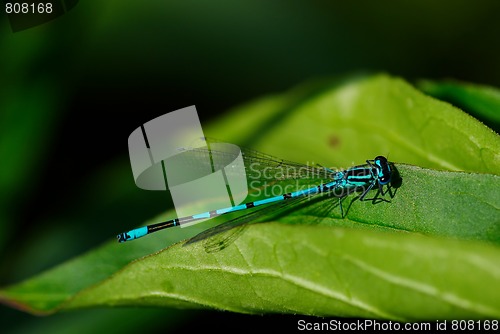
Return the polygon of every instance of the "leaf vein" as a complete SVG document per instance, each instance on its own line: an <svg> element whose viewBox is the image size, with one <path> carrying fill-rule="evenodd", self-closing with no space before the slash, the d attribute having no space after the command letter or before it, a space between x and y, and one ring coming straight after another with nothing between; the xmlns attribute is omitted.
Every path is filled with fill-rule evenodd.
<svg viewBox="0 0 500 334"><path fill-rule="evenodd" d="M406 278L390 274L378 268L372 266L358 259L356 259L348 255L344 255L344 258L364 270L365 270L386 281L400 286L414 290L419 292L442 300L453 306L468 310L476 311L489 316L498 316L500 310L494 309L488 306L472 302L464 299L452 293L440 292L439 290L432 286Z"/></svg>
<svg viewBox="0 0 500 334"><path fill-rule="evenodd" d="M232 274L241 276L248 275L254 275L269 276L275 278L280 278L294 285L307 290L341 302L370 313L380 318L387 318L403 320L404 319L393 314L390 314L379 309L374 306L357 299L352 298L330 288L322 286L304 278L288 274L284 274L271 270L252 270L248 272L246 271L231 267L219 268L221 267L210 267L206 266L198 268L186 266L170 266L169 269L175 269L193 271L221 271Z"/></svg>

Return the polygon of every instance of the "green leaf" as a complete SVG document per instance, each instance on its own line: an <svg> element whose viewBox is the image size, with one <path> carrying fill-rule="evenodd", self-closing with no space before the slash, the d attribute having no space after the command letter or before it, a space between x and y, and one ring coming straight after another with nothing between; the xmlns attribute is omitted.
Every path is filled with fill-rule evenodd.
<svg viewBox="0 0 500 334"><path fill-rule="evenodd" d="M418 87L426 93L439 99L447 101L456 106L470 113L484 122L498 132L500 128L500 90L494 87L463 82L453 80L439 81L422 80L418 83Z"/></svg>
<svg viewBox="0 0 500 334"><path fill-rule="evenodd" d="M268 213L256 223L244 225L188 245L178 243L167 249L162 248L192 236L211 225L227 220L225 216L185 229L165 231L122 245L112 242L28 280L0 291L0 301L29 312L44 314L69 309L110 305L206 307L249 313L270 313L274 312L410 320L457 318L494 318L500 315L500 299L495 288L500 281L499 262L500 223L498 211L500 207L499 138L489 129L457 108L424 95L403 81L382 75L343 81L318 82L297 88L287 94L263 99L242 107L205 129L208 135L259 149L290 160L316 162L346 167L388 152L399 175L394 177L391 196L385 196L389 201L358 201L354 193L343 201L348 216L341 219L337 200L325 196ZM439 171L407 165L402 162L441 169L464 170L468 172ZM148 223L174 216L172 212Z"/></svg>
<svg viewBox="0 0 500 334"><path fill-rule="evenodd" d="M232 263L234 257L224 249L219 252L212 252L214 244L227 239L238 245L242 242L251 244L260 242L261 237L246 232L264 224L255 224L240 233L226 237L218 235L184 248L179 244L155 257L157 268L142 269L141 263L152 258L143 258L130 266L126 265L130 260L149 253L166 243L165 237L172 238L172 233L158 233L142 240L121 245L112 243L32 279L3 291L0 295L4 301L35 313L52 312L57 309L97 306L108 304L144 305L149 304L169 306L197 307L201 305L245 312L286 312L286 308L276 309L273 299L292 292L287 290L289 283L285 280L271 283L278 295L267 294L270 304L245 308L237 303L247 297L232 289L234 300L225 295L224 302L210 299L206 295L214 288L202 279L204 260L195 261L198 257L205 259L209 255L200 256L201 248L211 252L217 260ZM401 188L397 188L391 203L377 203L353 201L345 219L340 218L335 200L329 198L295 209L292 213L267 220L279 220L283 224L273 225L271 234L276 236L275 242L290 241L295 232L288 226L293 223L306 244L310 242L318 252L328 254L335 240L330 240L328 234L335 235L338 228L346 228L343 241L352 245L344 249L345 256L350 255L362 236L380 238L382 244L387 240L392 240L392 247L406 247L415 240L423 240L407 232L413 232L464 239L477 239L496 243L500 242L500 227L498 219L500 176L451 172L440 172L402 165L398 167L402 180ZM350 306L332 308L326 303L314 309L307 305L289 305L290 311L306 314L325 315L376 316L393 318L395 312L388 309L378 315L359 310L357 314ZM481 278L475 278L476 274L464 276L454 267L435 275L440 280L423 282L415 278L415 284L423 284L438 291L443 287L439 283L441 279L452 280L458 285L468 286L468 281ZM186 276L165 276L165 268L170 268L171 262L160 264L166 258L175 259L177 265L191 266L193 262L200 266L200 281L194 281L193 272L197 267L176 274ZM432 252L454 254L461 246L453 242L445 243L427 238L434 248ZM174 285L180 280L189 281L199 289L179 290L173 295L169 294L167 281ZM421 245L419 241L414 247L414 258L408 260L418 268L430 266L426 257L420 259ZM483 257L483 253L475 253L475 246L470 249L466 242L456 260L467 253L469 257ZM488 316L492 313L482 313L466 308L458 312L454 307L449 316L467 314L462 312L470 311L469 316ZM250 283L243 274L238 282L242 291L257 289L254 283ZM317 260L316 256L299 258L294 265L299 268ZM406 262L395 262L391 264L393 272L407 273ZM263 257L275 256L260 245L255 245L255 251ZM471 300L464 297L467 303L482 303L482 294L474 292ZM247 252L250 246L237 250L243 258L253 258L256 254ZM308 284L319 284L325 289L338 290L339 286L313 281ZM154 281L161 276L164 288L147 282L146 277ZM283 271L281 267L261 267L255 266L254 270L266 270ZM365 301L375 308L387 308L375 300ZM316 236L307 236L316 228L325 228ZM331 268L327 267L319 275L332 275ZM366 256L374 253L368 246L364 251ZM303 224L315 224L309 229L302 230ZM109 277L124 265L127 269ZM500 252L499 248L483 246L490 250ZM390 294L396 296L401 292L397 289ZM222 286L224 274L217 280ZM273 244L269 236L267 240L271 249ZM435 200L435 194L442 196L440 201ZM445 316L445 313L436 313L434 317ZM355 197L350 195L345 201L352 201ZM416 318L426 319L418 314L413 311ZM322 234L324 243L317 240ZM161 298L161 294L167 294L169 298ZM128 295L129 290L139 294ZM349 241L351 235L359 236ZM140 279L130 276L141 275ZM233 229L226 234L234 234ZM381 259L386 256L380 252ZM229 241L228 248L233 246Z"/></svg>
<svg viewBox="0 0 500 334"><path fill-rule="evenodd" d="M305 314L368 317L408 320L435 318L487 318L500 316L500 290L490 288L496 285L500 276L500 252L498 248L398 234L381 234L373 232L305 226L290 227L282 224L258 224L251 227L229 247L218 253L206 253L199 244L185 248L179 245L133 263L104 283L93 288L91 292L81 294L67 304L67 308L101 305L167 305L180 307L193 306L207 306L241 312L289 312Z"/></svg>
<svg viewBox="0 0 500 334"><path fill-rule="evenodd" d="M130 264L109 279L78 294L64 304L65 309L97 306L136 305L184 307L209 307L247 313L283 312L300 314L349 316L401 320L468 318L494 318L500 316L500 290L490 288L496 286L500 277L500 250L496 247L478 244L428 238L416 235L395 233L391 234L315 226L291 226L270 223L250 225L231 245L219 252L207 253L200 242L186 247L179 244ZM9 292L10 298L39 298L26 285Z"/></svg>
<svg viewBox="0 0 500 334"><path fill-rule="evenodd" d="M304 90L296 89L279 97L260 100L234 111L212 126L205 129L211 137L219 138L295 161L317 163L328 166L345 167L361 163L378 155L388 155L390 160L428 168L500 174L500 137L491 130L464 112L448 104L429 97L402 80L384 75L376 76L324 83L297 98L297 93Z"/></svg>

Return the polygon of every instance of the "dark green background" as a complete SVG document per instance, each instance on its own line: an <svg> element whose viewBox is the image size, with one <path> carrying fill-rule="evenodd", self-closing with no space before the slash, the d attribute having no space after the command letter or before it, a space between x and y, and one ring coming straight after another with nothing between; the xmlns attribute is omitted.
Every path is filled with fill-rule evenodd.
<svg viewBox="0 0 500 334"><path fill-rule="evenodd" d="M127 137L137 126L159 115L190 105L196 105L203 125L222 116L229 108L263 95L281 92L310 79L382 71L413 81L422 78L436 79L453 78L500 87L500 2L496 1L379 1L270 1L266 0L214 1L174 1L82 0L71 10L54 21L14 34L5 15L0 21L0 286L15 283L111 239L118 232L133 227L166 209L171 204L167 194L140 190L134 185L128 161ZM260 329L269 322L293 331L300 316L248 316L206 311L154 310L90 310L38 318L1 306L2 329L19 332L117 332L136 331L140 325L158 331L203 327L233 330Z"/></svg>

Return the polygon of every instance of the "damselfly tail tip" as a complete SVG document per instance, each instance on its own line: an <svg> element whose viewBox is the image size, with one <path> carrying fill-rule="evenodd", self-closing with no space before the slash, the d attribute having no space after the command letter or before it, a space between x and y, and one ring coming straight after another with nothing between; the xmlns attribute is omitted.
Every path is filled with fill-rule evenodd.
<svg viewBox="0 0 500 334"><path fill-rule="evenodd" d="M116 236L116 237L119 243L122 243L128 240L128 237L126 233L121 233Z"/></svg>

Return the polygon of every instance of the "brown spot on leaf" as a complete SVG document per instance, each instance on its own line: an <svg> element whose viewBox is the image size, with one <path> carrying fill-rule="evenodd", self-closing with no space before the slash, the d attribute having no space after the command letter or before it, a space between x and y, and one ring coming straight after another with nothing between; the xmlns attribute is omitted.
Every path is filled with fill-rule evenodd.
<svg viewBox="0 0 500 334"><path fill-rule="evenodd" d="M333 148L337 148L340 144L340 139L339 137L335 135L331 135L328 139L328 145Z"/></svg>

